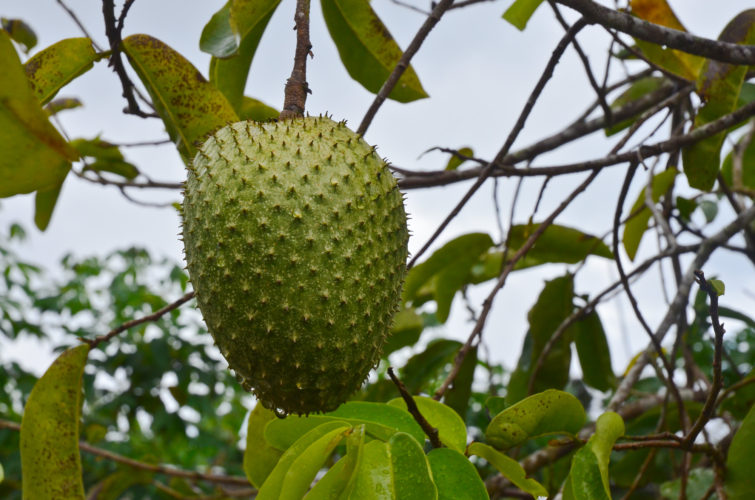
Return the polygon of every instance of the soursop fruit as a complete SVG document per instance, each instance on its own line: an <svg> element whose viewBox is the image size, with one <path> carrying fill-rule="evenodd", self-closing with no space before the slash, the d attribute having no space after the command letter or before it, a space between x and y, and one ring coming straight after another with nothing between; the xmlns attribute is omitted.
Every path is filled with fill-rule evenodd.
<svg viewBox="0 0 755 500"><path fill-rule="evenodd" d="M218 347L245 388L254 392L264 405L281 413L307 413L333 410L358 388L378 360L400 298L405 269L408 235L403 197L391 172L372 147L344 125L325 117L310 117L278 122L240 122L224 127L206 140L189 169L183 206L183 235L187 266L201 312Z"/></svg>

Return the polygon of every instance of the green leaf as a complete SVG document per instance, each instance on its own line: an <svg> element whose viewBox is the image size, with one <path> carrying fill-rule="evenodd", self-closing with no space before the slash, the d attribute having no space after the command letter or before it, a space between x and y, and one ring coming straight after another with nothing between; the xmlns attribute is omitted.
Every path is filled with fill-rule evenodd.
<svg viewBox="0 0 755 500"><path fill-rule="evenodd" d="M58 188L69 171L71 162L79 157L74 150L52 125L30 87L22 66L6 31L0 30L0 65L3 69L3 76L0 80L0 149L3 153L0 163L0 197L6 197L38 190L52 190Z"/></svg>
<svg viewBox="0 0 755 500"><path fill-rule="evenodd" d="M638 100L658 89L667 81L665 78L649 76L640 79L632 83L627 90L626 90L609 105L612 110L616 110L628 104ZM610 136L615 134L627 128L636 121L637 117L633 117L618 123L610 125L604 129L605 135Z"/></svg>
<svg viewBox="0 0 755 500"><path fill-rule="evenodd" d="M130 488L138 484L148 484L152 482L153 473L142 470L128 468L124 468L109 475L104 479L89 489L87 498L92 498L98 500L117 500L128 497L123 494Z"/></svg>
<svg viewBox="0 0 755 500"><path fill-rule="evenodd" d="M689 199L681 197L676 197L676 206L679 212L680 217L686 221L690 221L691 216L694 211L697 207L697 202L693 199Z"/></svg>
<svg viewBox="0 0 755 500"><path fill-rule="evenodd" d="M438 448L430 451L427 456L432 472L433 479L438 490L438 500L487 500L489 497L484 484L474 465L461 453L449 448Z"/></svg>
<svg viewBox="0 0 755 500"><path fill-rule="evenodd" d="M513 404L527 396L533 369L544 348L558 327L573 311L573 275L567 275L547 282L537 300L528 313L529 327L518 365L509 382L506 395L507 403ZM551 388L562 389L568 381L571 362L571 332L567 330L555 344L548 354L532 385L534 393Z"/></svg>
<svg viewBox="0 0 755 500"><path fill-rule="evenodd" d="M615 386L616 378L612 368L610 351L605 332L598 313L594 311L577 321L572 327L575 344L583 374L582 380L588 385L602 391L607 391Z"/></svg>
<svg viewBox="0 0 755 500"><path fill-rule="evenodd" d="M300 437L312 429L324 423L333 421L355 425L365 425L366 432L376 438L386 441L397 432L405 432L410 434L418 440L424 442L424 432L414 420L410 414L397 408L381 403L354 401L345 403L334 411L323 415L301 416L290 415L284 419L277 419L270 422L265 429L265 440L272 446L281 450L286 450Z"/></svg>
<svg viewBox="0 0 755 500"><path fill-rule="evenodd" d="M354 428L352 432L347 437L347 448L346 455L339 460L315 485L305 496L304 500L336 500L340 498L348 498L356 482L355 473L361 463L365 441L365 426L361 425Z"/></svg>
<svg viewBox="0 0 755 500"><path fill-rule="evenodd" d="M496 415L501 412L506 408L506 402L504 397L498 396L489 396L485 402L485 405L491 415Z"/></svg>
<svg viewBox="0 0 755 500"><path fill-rule="evenodd" d="M246 447L243 458L243 469L251 484L258 488L262 485L281 457L282 452L272 447L264 438L265 426L270 422L276 420L275 414L258 402L250 414L247 427Z"/></svg>
<svg viewBox="0 0 755 500"><path fill-rule="evenodd" d="M222 8L213 15L208 23L204 27L200 37L199 46L201 51L208 53L214 57L223 58L229 57L235 54L239 46L239 35L232 29L230 21L231 15L231 6L234 0L229 0Z"/></svg>
<svg viewBox="0 0 755 500"><path fill-rule="evenodd" d="M0 484L3 482L4 478L4 470L2 465L0 462Z"/></svg>
<svg viewBox="0 0 755 500"><path fill-rule="evenodd" d="M420 396L412 396L420 412L430 425L438 430L440 441L446 446L462 453L466 450L467 430L464 421L453 409L431 398ZM406 403L400 396L388 402L387 404L408 411ZM424 443L424 439L419 442Z"/></svg>
<svg viewBox="0 0 755 500"><path fill-rule="evenodd" d="M64 181L64 177L58 185L50 188L40 189L36 192L35 199L35 214L34 221L36 226L43 232L48 226L50 221Z"/></svg>
<svg viewBox="0 0 755 500"><path fill-rule="evenodd" d="M227 124L238 121L237 115L222 93L204 79L191 63L164 43L147 35L136 34L123 39L122 47L134 69L149 93L157 111L162 119L171 138L175 143L185 162L191 162L197 151L197 146L208 135Z"/></svg>
<svg viewBox="0 0 755 500"><path fill-rule="evenodd" d="M24 499L84 499L84 492L81 463L79 452L79 423L81 415L82 393L82 378L89 350L88 343L67 350L58 357L34 386L25 406L20 435L20 448L23 473L22 482Z"/></svg>
<svg viewBox="0 0 755 500"><path fill-rule="evenodd" d="M469 454L478 456L483 458L496 468L499 472L516 486L536 498L540 496L547 497L548 493L544 486L533 479L526 477L526 472L519 463L515 460L487 445L479 442L474 442L469 447Z"/></svg>
<svg viewBox="0 0 755 500"><path fill-rule="evenodd" d="M254 55L269 21L279 4L281 0L231 0L220 10L227 9L230 4L228 21L230 29L238 41L238 48L233 56L222 59L215 57L211 59L209 72L210 80L225 96L239 115L243 114L244 100L244 91Z"/></svg>
<svg viewBox="0 0 755 500"><path fill-rule="evenodd" d="M3 17L0 20L2 27L9 35L13 40L24 47L24 52L27 53L37 44L37 37L33 29L21 19L10 19Z"/></svg>
<svg viewBox="0 0 755 500"><path fill-rule="evenodd" d="M94 139L76 139L70 142L73 145L82 157L92 158L96 159L86 164L84 170L103 172L110 172L128 179L135 179L139 174L139 170L132 164L125 161L123 155L118 147L108 142L95 137Z"/></svg>
<svg viewBox="0 0 755 500"><path fill-rule="evenodd" d="M524 30L529 20L543 0L515 0L513 4L503 13L503 18L520 30Z"/></svg>
<svg viewBox="0 0 755 500"><path fill-rule="evenodd" d="M732 440L728 453L726 463L726 475L724 483L729 500L746 500L755 498L755 476L752 472L752 451L755 447L755 406L751 406Z"/></svg>
<svg viewBox="0 0 755 500"><path fill-rule="evenodd" d="M339 430L335 430L325 435L313 443L293 461L286 474L278 498L282 500L300 500L309 489L312 482L335 448L348 433L352 432L352 428L348 427Z"/></svg>
<svg viewBox="0 0 755 500"><path fill-rule="evenodd" d="M622 418L614 412L606 412L599 417L596 423L596 431L585 446L579 449L573 457L568 482L572 498L576 500L611 500L608 468L611 452L614 444L619 437L623 435L625 430Z"/></svg>
<svg viewBox="0 0 755 500"><path fill-rule="evenodd" d="M278 110L254 98L243 96L242 102L238 111L240 119L244 120L263 121L267 121L277 119L280 113Z"/></svg>
<svg viewBox="0 0 755 500"><path fill-rule="evenodd" d="M642 238L647 229L652 213L645 203L646 193L644 184L631 209L630 214L636 214L629 218L626 222L622 240L626 252L630 259L634 260ZM671 168L657 174L653 177L651 185L651 197L653 202L657 203L673 184L675 178L678 173L676 169Z"/></svg>
<svg viewBox="0 0 755 500"><path fill-rule="evenodd" d="M713 121L733 111L737 104L739 95L748 70L748 66L727 64L707 58L697 81L697 92L705 102L699 109L695 119L693 128L697 128ZM724 131L682 149L682 156L685 174L691 187L703 190L711 190L714 184L720 167L720 150L728 132ZM750 9L739 14L726 26L719 37L720 41L734 43L755 44L755 9Z"/></svg>
<svg viewBox="0 0 755 500"><path fill-rule="evenodd" d="M716 279L711 279L707 281L713 288L716 292L718 296L721 296L725 294L725 285L723 281Z"/></svg>
<svg viewBox="0 0 755 500"><path fill-rule="evenodd" d="M382 356L386 357L397 350L410 345L414 345L418 340L424 328L424 322L422 317L416 313L414 308L405 308L396 313L394 317L390 335L387 339L383 347Z"/></svg>
<svg viewBox="0 0 755 500"><path fill-rule="evenodd" d="M460 166L467 161L454 154L452 154L447 163L445 170L450 171L456 170ZM459 154L467 157L471 157L474 155L474 151L468 147L463 147L458 150Z"/></svg>
<svg viewBox="0 0 755 500"><path fill-rule="evenodd" d="M466 419L469 401L472 391L472 386L476 369L478 364L477 349L477 345L468 351L451 386L445 394L443 402L448 406L454 409L462 419Z"/></svg>
<svg viewBox="0 0 755 500"><path fill-rule="evenodd" d="M716 217L718 213L718 205L715 201L709 200L702 200L700 203L700 207L703 213L707 223L712 222Z"/></svg>
<svg viewBox="0 0 755 500"><path fill-rule="evenodd" d="M285 483L289 478L288 474L296 460L312 446L317 446L311 451L324 450L328 447L323 444L329 445L335 438L339 441L350 427L346 422L331 421L323 423L302 436L291 445L281 457L260 488L256 500L280 499ZM308 485L314 477L309 479ZM311 465L311 461L307 465Z"/></svg>
<svg viewBox="0 0 755 500"><path fill-rule="evenodd" d="M63 86L93 67L93 63L101 58L95 51L89 38L70 38L59 41L39 52L24 64L26 74L37 97L42 105L50 101Z"/></svg>
<svg viewBox="0 0 755 500"><path fill-rule="evenodd" d="M432 479L427 458L418 442L406 433L397 433L389 442L373 441L365 445L361 464L356 473L354 488L349 498L355 500L432 500L437 499L437 490Z"/></svg>
<svg viewBox="0 0 755 500"><path fill-rule="evenodd" d="M520 444L531 438L548 434L576 434L584 425L586 417L585 411L578 399L571 394L558 390L550 389L531 396L505 409L493 418L486 431L486 438L491 445L498 449L504 450Z"/></svg>
<svg viewBox="0 0 755 500"><path fill-rule="evenodd" d="M612 259L613 255L607 246L598 238L573 228L559 225L549 225L526 255L540 262L578 263L582 261L589 255L594 255ZM509 251L512 256L540 226L539 222L530 224L512 226L508 238L510 248Z"/></svg>
<svg viewBox="0 0 755 500"><path fill-rule="evenodd" d="M115 160L114 161L108 160L97 160L87 165L84 169L86 171L109 172L123 177L130 180L134 179L139 175L139 171L136 166L128 162Z"/></svg>
<svg viewBox="0 0 755 500"><path fill-rule="evenodd" d="M350 76L370 92L377 94L402 56L402 51L382 22L366 0L320 0L326 24L344 65ZM413 68L409 65L388 97L400 102L408 102L427 97Z"/></svg>
<svg viewBox="0 0 755 500"><path fill-rule="evenodd" d="M494 245L491 237L485 233L471 233L456 238L446 244L440 249L434 252L428 260L412 268L408 274L404 289L404 301L415 301L421 288L432 279L432 294L437 303L437 309L436 316L442 324L447 320L450 310L452 301L456 293L467 281L472 267L479 259L480 255Z"/></svg>

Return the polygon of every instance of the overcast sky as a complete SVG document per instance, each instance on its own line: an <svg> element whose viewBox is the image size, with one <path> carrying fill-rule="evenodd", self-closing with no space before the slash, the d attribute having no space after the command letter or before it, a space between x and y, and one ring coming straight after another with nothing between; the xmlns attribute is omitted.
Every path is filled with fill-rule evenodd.
<svg viewBox="0 0 755 500"><path fill-rule="evenodd" d="M497 153L563 31L546 4L541 6L523 33L500 18L509 1L485 3L449 12L438 24L412 63L430 98L408 104L384 103L365 138L394 164L411 169L437 169L443 167L448 157L439 153L421 154L431 147L472 147L478 157L491 158ZM138 245L177 261L182 258L177 215L173 208L147 208L128 202L115 188L99 186L68 176L49 228L43 234L33 227L33 195L0 200L0 226L5 230L11 221L21 222L31 236L20 252L26 258L53 271L62 254L103 255L116 248ZM59 96L78 96L85 108L60 113L64 131L70 138L99 136L116 144L166 138L161 122L123 115L120 85L105 61L60 91ZM356 128L374 97L347 75L324 25L318 2L312 2L312 38L314 58L308 65L308 81L313 92L306 104L311 114L327 112ZM138 1L133 4L123 34L148 33L174 47L206 74L210 57L197 49L201 28L224 2L191 0ZM546 280L564 273L564 266L548 266L515 274L498 296L484 336L494 358L512 367L518 358L526 325L526 314ZM576 118L595 97L572 48L565 55L515 145L514 150L557 131ZM284 0L274 15L256 54L246 93L280 109L285 81L290 72L295 38L292 28L294 0ZM596 182L557 221L599 235L610 228L624 167L601 174ZM40 37L37 51L63 38L82 36L78 28L54 0L4 0L0 5L0 16L24 19ZM470 185L465 183L447 187L406 192L412 234L410 249L416 252ZM715 38L730 18L753 4L750 0L720 2L683 0L670 2L684 25L695 34ZM622 371L628 358L648 343L621 299L599 309L614 347L614 368ZM718 274L727 284L725 305L753 310L752 266L747 260L722 252L707 265L706 275ZM439 245L466 232L484 231L499 239L492 201L492 185L485 185L439 239ZM128 159L154 180L179 181L184 178L183 166L173 145L123 149ZM372 0L372 4L401 46L406 47L425 17L386 0ZM536 166L604 156L612 145L599 133L537 159ZM593 258L577 280L577 293L596 293L617 277L613 263ZM665 309L656 270L636 286L643 310L655 326ZM100 0L67 0L100 46L106 46ZM578 35L596 73L602 75L609 40L601 28L592 25ZM544 218L584 176L551 182L538 213ZM449 322L438 334L464 340L472 327L458 297ZM523 184L516 222L525 222L541 184L536 178ZM179 202L179 193L168 191L130 192L137 199L155 202ZM515 180L500 181L499 198L507 215ZM481 285L470 294L477 308L489 289ZM640 252L651 253L656 243L648 236ZM407 1L427 10L430 2ZM569 20L577 19L570 10L561 7ZM629 198L637 196L637 182ZM615 79L623 74L616 66ZM0 362L10 353L0 354Z"/></svg>

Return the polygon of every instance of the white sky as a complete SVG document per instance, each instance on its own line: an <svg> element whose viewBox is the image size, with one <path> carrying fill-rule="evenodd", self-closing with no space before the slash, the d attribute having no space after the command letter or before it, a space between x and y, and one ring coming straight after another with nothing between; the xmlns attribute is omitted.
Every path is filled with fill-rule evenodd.
<svg viewBox="0 0 755 500"><path fill-rule="evenodd" d="M365 138L379 147L379 153L401 167L415 169L442 169L447 157L437 152L418 157L432 146L454 147L471 146L478 157L491 158L497 153L563 31L546 4L541 6L524 32L520 32L500 18L510 1L505 0L449 12L436 27L412 63L431 98L408 104L388 102L380 109ZM182 257L178 234L178 218L174 210L139 207L124 199L115 188L91 184L69 175L49 228L43 234L33 227L33 195L18 196L0 201L0 228L16 220L29 230L30 238L22 250L23 257L53 270L62 255L71 252L77 255L105 254L113 249L139 245L179 262ZM60 114L64 129L71 138L100 136L115 143L158 139L166 136L160 122L123 115L120 83L104 61L58 93L83 99L85 108ZM356 128L373 97L348 76L328 35L317 2L312 2L312 38L314 57L307 70L312 93L306 104L310 114L328 112ZM210 57L197 49L200 30L224 1L175 0L139 1L132 8L123 34L147 33L164 41L183 54L205 74ZM526 314L546 280L564 273L563 265L516 273L498 296L484 336L494 359L514 367L527 326ZM594 98L574 49L569 49L513 148L522 147L555 132L577 117ZM295 38L292 28L294 0L284 0L274 15L256 54L246 92L280 109L283 98L283 86L291 68ZM556 222L601 235L610 228L624 166L605 172ZM54 0L2 0L0 16L23 19L33 27L39 38L37 51L63 38L81 36L77 27ZM407 192L407 209L411 216L411 250L417 251L471 184L463 183L448 187ZM732 16L753 5L750 0L715 2L704 0L671 1L680 20L695 34L715 38ZM623 298L599 309L613 346L614 368L622 371L627 359L648 343ZM728 285L723 304L744 310L754 310L752 264L740 257L721 252L706 266L706 276L717 274ZM486 231L498 240L491 195L492 183L484 186L438 240L440 244L467 232ZM173 145L159 147L123 149L128 159L155 180L183 180L183 166ZM406 47L423 20L423 16L386 0L372 0L372 4L401 46ZM603 156L611 147L599 132L568 147L539 157L536 166ZM612 263L593 258L577 280L577 293L595 294L618 276ZM654 269L634 289L652 326L658 322L665 309L659 290L658 272ZM578 36L598 77L602 76L608 42L602 29L592 25ZM100 0L67 0L100 45L106 46ZM537 219L545 217L584 176L550 182ZM440 334L464 340L472 326L458 296L450 320ZM525 222L543 180L528 180L521 191L516 222ZM179 201L178 193L166 191L132 192L137 199L167 202ZM515 180L502 180L498 196L507 215ZM470 294L478 308L489 287L479 286ZM39 370L49 363L49 356L38 355L37 360L24 359ZM26 352L34 345L25 342L22 350L0 354L0 359ZM653 252L654 238L647 237L640 254ZM577 19L567 7L561 9L570 21ZM635 183L629 199L635 198L639 184ZM409 2L427 9L430 2Z"/></svg>

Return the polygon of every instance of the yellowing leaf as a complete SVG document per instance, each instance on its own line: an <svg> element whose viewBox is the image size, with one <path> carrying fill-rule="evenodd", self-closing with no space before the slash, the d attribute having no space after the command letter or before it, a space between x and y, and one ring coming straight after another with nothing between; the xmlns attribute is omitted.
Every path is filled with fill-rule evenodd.
<svg viewBox="0 0 755 500"><path fill-rule="evenodd" d="M89 38L71 38L62 40L36 54L24 65L27 76L35 93L43 105L50 101L62 87L78 76L89 70L100 57L95 51Z"/></svg>
<svg viewBox="0 0 755 500"><path fill-rule="evenodd" d="M678 50L664 48L656 44L636 39L637 46L648 60L685 79L692 81L696 79L704 60L705 59ZM630 4L633 14L649 22L681 31L686 32L684 27L665 0L632 0Z"/></svg>
<svg viewBox="0 0 755 500"><path fill-rule="evenodd" d="M513 4L507 9L503 15L503 18L520 30L524 30L528 21L542 2L544 0L515 0Z"/></svg>
<svg viewBox="0 0 755 500"><path fill-rule="evenodd" d="M21 428L20 442L23 496L25 500L49 499L64 500L84 499L84 491L81 464L78 446L82 392L81 383L89 349L86 343L63 352L36 383L26 403Z"/></svg>
<svg viewBox="0 0 755 500"><path fill-rule="evenodd" d="M755 406L751 406L740 427L734 436L728 451L726 466L725 490L730 500L748 500L755 497L755 476L752 472L752 451L755 446Z"/></svg>
<svg viewBox="0 0 755 500"><path fill-rule="evenodd" d="M380 89L402 56L402 51L378 16L372 9L367 0L321 0L322 9L326 24L344 65L350 76L372 93L378 93ZM427 97L413 68L409 65L388 97L401 102L408 102Z"/></svg>
<svg viewBox="0 0 755 500"><path fill-rule="evenodd" d="M38 210L42 209L35 218L39 228L44 229L49 221L54 202L73 161L79 156L52 125L29 84L23 68L7 33L0 29L0 66L3 70L3 76L0 80L0 149L3 153L0 163L0 198L39 190L43 193L37 203Z"/></svg>
<svg viewBox="0 0 755 500"><path fill-rule="evenodd" d="M9 34L12 39L24 47L24 52L27 53L36 45L38 40L36 34L30 26L21 19L10 19L2 17L4 18L0 18L0 23L3 29Z"/></svg>
<svg viewBox="0 0 755 500"><path fill-rule="evenodd" d="M238 121L238 116L223 94L204 78L188 60L161 41L146 35L139 34L130 36L123 40L122 47L137 74L151 96L156 109L162 119L171 138L175 143L185 162L191 162L197 151L197 146L210 134L227 124Z"/></svg>

